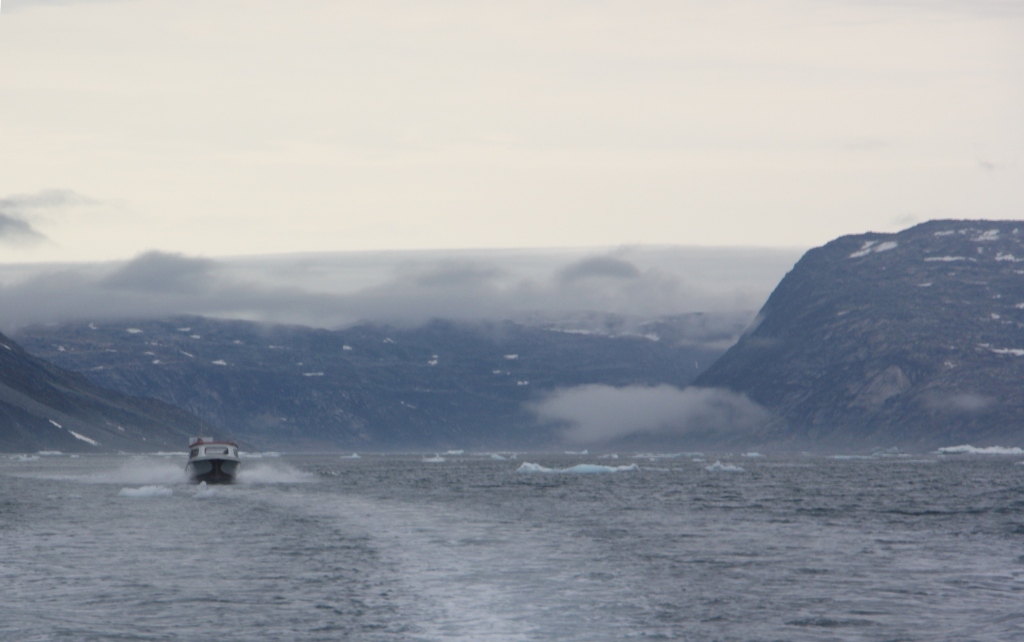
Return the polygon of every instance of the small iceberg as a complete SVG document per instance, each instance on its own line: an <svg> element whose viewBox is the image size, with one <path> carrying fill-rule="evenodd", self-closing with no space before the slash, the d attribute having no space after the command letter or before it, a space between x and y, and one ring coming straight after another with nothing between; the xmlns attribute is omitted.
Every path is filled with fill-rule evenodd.
<svg viewBox="0 0 1024 642"><path fill-rule="evenodd" d="M761 453L757 452L750 452L746 453L743 453L741 456L749 458L759 458L764 456Z"/></svg>
<svg viewBox="0 0 1024 642"><path fill-rule="evenodd" d="M716 460L712 465L705 466L705 470L712 472L745 472L743 468L732 464L722 464L720 460Z"/></svg>
<svg viewBox="0 0 1024 642"><path fill-rule="evenodd" d="M442 463L446 461L445 458L439 455L435 455L432 457L425 457L421 460L425 463Z"/></svg>
<svg viewBox="0 0 1024 642"><path fill-rule="evenodd" d="M170 497L173 493L172 489L162 486L143 486L139 488L122 488L118 494L123 497L144 498L157 498Z"/></svg>
<svg viewBox="0 0 1024 642"><path fill-rule="evenodd" d="M344 455L339 458L343 459L361 459L360 455L357 453L353 453L350 455Z"/></svg>
<svg viewBox="0 0 1024 642"><path fill-rule="evenodd" d="M591 474L610 473L639 471L639 467L636 463L624 466L607 466L591 464L581 464L563 469L558 469L548 468L534 463L524 462L517 470L518 473L544 473L567 474Z"/></svg>
<svg viewBox="0 0 1024 642"><path fill-rule="evenodd" d="M955 454L971 454L994 455L1020 455L1024 454L1024 449L1017 447L1003 447L999 446L983 447L974 447L970 445L961 445L959 446L947 447L939 448L937 452L944 455Z"/></svg>

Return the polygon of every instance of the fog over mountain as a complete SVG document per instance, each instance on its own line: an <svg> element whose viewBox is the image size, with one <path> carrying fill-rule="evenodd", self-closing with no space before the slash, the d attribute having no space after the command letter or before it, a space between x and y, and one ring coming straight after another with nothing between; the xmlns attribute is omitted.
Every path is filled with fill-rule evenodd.
<svg viewBox="0 0 1024 642"><path fill-rule="evenodd" d="M125 262L81 264L17 264L0 266L0 327L8 331L30 324L125 318L156 318L181 313L338 329L366 321L415 326L433 318L460 320L570 321L579 324L606 315L643 320L694 312L733 313L749 318L799 256L798 250L739 248L627 247L604 249L386 252L310 254L212 259L151 251Z"/></svg>

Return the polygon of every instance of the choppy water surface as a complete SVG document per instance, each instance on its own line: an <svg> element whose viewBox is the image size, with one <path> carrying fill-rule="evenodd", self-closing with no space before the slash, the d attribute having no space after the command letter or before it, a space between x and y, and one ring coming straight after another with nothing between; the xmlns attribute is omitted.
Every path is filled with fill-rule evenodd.
<svg viewBox="0 0 1024 642"><path fill-rule="evenodd" d="M820 456L600 459L586 455L520 456L517 461L461 454L427 462L423 456L296 456L246 461L242 484L202 489L183 480L184 457L56 456L0 460L0 640L620 640L633 638L703 640L1024 640L1024 468L1017 457L941 456L840 460ZM592 465L623 466L614 473Z"/></svg>

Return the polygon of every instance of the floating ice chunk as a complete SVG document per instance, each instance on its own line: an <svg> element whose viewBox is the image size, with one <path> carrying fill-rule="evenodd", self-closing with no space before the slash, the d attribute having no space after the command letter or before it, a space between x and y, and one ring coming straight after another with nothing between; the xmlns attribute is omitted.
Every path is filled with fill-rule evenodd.
<svg viewBox="0 0 1024 642"><path fill-rule="evenodd" d="M41 456L59 456L63 454L61 451L52 450L42 450L37 453Z"/></svg>
<svg viewBox="0 0 1024 642"><path fill-rule="evenodd" d="M446 461L445 458L439 455L435 455L432 457L425 457L421 460L425 463L442 463Z"/></svg>
<svg viewBox="0 0 1024 642"><path fill-rule="evenodd" d="M763 455L757 452L747 452L749 453L744 453L740 456L751 458L756 458L763 457Z"/></svg>
<svg viewBox="0 0 1024 642"><path fill-rule="evenodd" d="M428 360L427 364L430 366L435 366L439 363L437 358L433 358L433 359Z"/></svg>
<svg viewBox="0 0 1024 642"><path fill-rule="evenodd" d="M587 449L580 451L565 451L563 452L567 455L588 455L589 453Z"/></svg>
<svg viewBox="0 0 1024 642"><path fill-rule="evenodd" d="M465 451L461 449L457 450L449 450L444 454L451 455L463 455Z"/></svg>
<svg viewBox="0 0 1024 642"><path fill-rule="evenodd" d="M720 460L716 460L712 465L705 466L705 470L713 472L745 472L743 468L741 467L730 464L722 464Z"/></svg>
<svg viewBox="0 0 1024 642"><path fill-rule="evenodd" d="M194 355L188 352L184 351L178 351L182 354L190 358L195 358Z"/></svg>
<svg viewBox="0 0 1024 642"><path fill-rule="evenodd" d="M90 438L80 434L74 431L69 430L69 433L76 438L89 444L93 446L99 446L99 442L96 441Z"/></svg>
<svg viewBox="0 0 1024 642"><path fill-rule="evenodd" d="M118 494L120 496L138 498L160 498L169 497L173 495L172 489L162 486L143 486L139 488L122 488Z"/></svg>
<svg viewBox="0 0 1024 642"><path fill-rule="evenodd" d="M180 332L190 332L192 328L188 327L180 327L176 329Z"/></svg>
<svg viewBox="0 0 1024 642"><path fill-rule="evenodd" d="M1024 454L1024 449L1017 447L1003 447L999 446L983 447L974 447L970 445L962 445L958 446L938 448L938 454L973 454L996 455L1019 455Z"/></svg>
<svg viewBox="0 0 1024 642"><path fill-rule="evenodd" d="M126 331L127 332L131 334L138 334L143 332L143 330L138 328L127 328Z"/></svg>
<svg viewBox="0 0 1024 642"><path fill-rule="evenodd" d="M210 362L214 365L222 366L226 366L227 364L225 360L219 359Z"/></svg>
<svg viewBox="0 0 1024 642"><path fill-rule="evenodd" d="M998 320L1002 317L997 313L990 313L990 318L993 320Z"/></svg>
<svg viewBox="0 0 1024 642"><path fill-rule="evenodd" d="M383 340L383 343L388 344L394 344L396 343L392 338L388 337Z"/></svg>
<svg viewBox="0 0 1024 642"><path fill-rule="evenodd" d="M610 473L639 471L639 467L636 463L623 466L607 466L592 464L580 464L564 469L558 469L548 468L535 463L525 462L517 469L517 473L538 473L561 474L591 474Z"/></svg>
<svg viewBox="0 0 1024 642"><path fill-rule="evenodd" d="M303 373L303 376L308 377L320 377L324 376L324 372L306 372L308 373Z"/></svg>
<svg viewBox="0 0 1024 642"><path fill-rule="evenodd" d="M56 427L62 429L63 429L63 426L57 422L51 419L49 422L50 423Z"/></svg>
<svg viewBox="0 0 1024 642"><path fill-rule="evenodd" d="M39 460L41 458L37 455L20 454L14 455L8 458L14 461L26 462Z"/></svg>
<svg viewBox="0 0 1024 642"><path fill-rule="evenodd" d="M606 454L599 456L599 459L611 459L615 460L619 459L619 458L618 454L613 453L611 454Z"/></svg>
<svg viewBox="0 0 1024 642"><path fill-rule="evenodd" d="M519 356L518 354L507 354L503 357L507 360L516 360L520 357Z"/></svg>
<svg viewBox="0 0 1024 642"><path fill-rule="evenodd" d="M196 334L192 334L191 333L190 338L198 340L199 339L201 339L201 335Z"/></svg>
<svg viewBox="0 0 1024 642"><path fill-rule="evenodd" d="M960 256L942 256L940 257L927 257L923 260L926 262L951 262L962 261L966 260L966 257Z"/></svg>
<svg viewBox="0 0 1024 642"><path fill-rule="evenodd" d="M350 455L344 455L339 458L343 459L361 459L360 455L357 453L353 453Z"/></svg>
<svg viewBox="0 0 1024 642"><path fill-rule="evenodd" d="M194 495L194 499L206 499L211 498L217 495L216 489L208 487L207 483L205 481L200 483Z"/></svg>
<svg viewBox="0 0 1024 642"><path fill-rule="evenodd" d="M508 459L507 458L499 454L493 454L489 457L493 460L500 461L505 461Z"/></svg>
<svg viewBox="0 0 1024 642"><path fill-rule="evenodd" d="M343 345L342 348L342 350L347 351L351 351L352 349L353 348L349 345Z"/></svg>
<svg viewBox="0 0 1024 642"><path fill-rule="evenodd" d="M527 380L520 380L516 382L517 386L525 386L529 385L529 381Z"/></svg>

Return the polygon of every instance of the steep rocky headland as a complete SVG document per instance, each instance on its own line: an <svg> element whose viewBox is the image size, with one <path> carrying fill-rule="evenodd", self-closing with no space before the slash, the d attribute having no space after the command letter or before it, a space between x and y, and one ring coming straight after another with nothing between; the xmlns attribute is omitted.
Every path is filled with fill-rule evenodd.
<svg viewBox="0 0 1024 642"><path fill-rule="evenodd" d="M195 416L160 401L135 397L98 387L81 375L66 371L28 353L6 336L0 334L0 452L31 452L46 450L68 452L94 452L182 450L186 446L189 435L209 430Z"/></svg>
<svg viewBox="0 0 1024 642"><path fill-rule="evenodd" d="M965 443L980 445L1024 445L1024 222L939 220L925 223L895 234L872 233L842 237L806 253L775 289L750 328L728 352L695 380L697 385L728 388L745 394L774 414L772 422L749 440L777 449L891 446L918 450Z"/></svg>

